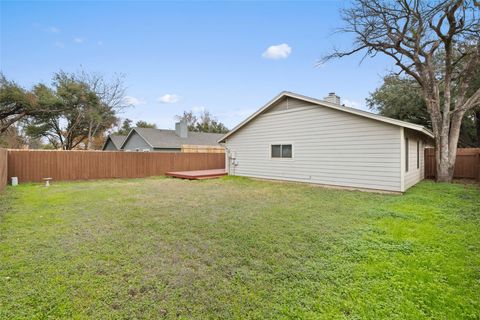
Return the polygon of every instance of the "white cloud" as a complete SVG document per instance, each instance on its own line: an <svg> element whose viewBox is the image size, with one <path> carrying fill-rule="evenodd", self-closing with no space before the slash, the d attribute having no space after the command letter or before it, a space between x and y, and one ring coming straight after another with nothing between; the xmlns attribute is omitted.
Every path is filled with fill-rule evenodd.
<svg viewBox="0 0 480 320"><path fill-rule="evenodd" d="M278 60L279 59L285 59L291 54L292 50L292 49L288 44L284 43L283 44L275 45L269 47L262 55L263 58L270 59Z"/></svg>
<svg viewBox="0 0 480 320"><path fill-rule="evenodd" d="M60 48L64 48L64 43L59 41L55 42L54 41L54 46Z"/></svg>
<svg viewBox="0 0 480 320"><path fill-rule="evenodd" d="M165 103L170 104L178 102L180 100L180 96L179 96L175 94L164 94L164 95L158 98L157 100L162 103Z"/></svg>
<svg viewBox="0 0 480 320"><path fill-rule="evenodd" d="M52 26L49 27L45 29L46 32L55 33L59 33L60 31L60 29L56 27Z"/></svg>
<svg viewBox="0 0 480 320"><path fill-rule="evenodd" d="M129 105L137 106L145 104L146 102L145 100L131 96L125 96L123 99L124 103L128 104Z"/></svg>
<svg viewBox="0 0 480 320"><path fill-rule="evenodd" d="M84 42L84 39L79 37L77 37L72 40L76 43L80 43L79 44Z"/></svg>

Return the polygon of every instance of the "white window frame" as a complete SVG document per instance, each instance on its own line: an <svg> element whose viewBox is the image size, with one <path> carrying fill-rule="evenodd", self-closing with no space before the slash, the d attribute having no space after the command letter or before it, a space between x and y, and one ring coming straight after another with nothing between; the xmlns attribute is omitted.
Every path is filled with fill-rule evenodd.
<svg viewBox="0 0 480 320"><path fill-rule="evenodd" d="M294 143L290 142L284 142L280 143L271 143L269 146L269 155L270 159L281 160L292 160L294 157ZM272 157L272 147L275 145L279 145L281 146L280 151L280 155L282 155L282 146L285 145L290 145L291 147L291 157Z"/></svg>
<svg viewBox="0 0 480 320"><path fill-rule="evenodd" d="M417 170L421 169L420 168L421 162L420 164L420 159L421 145L421 141L419 140L417 140L417 146L416 144L417 150Z"/></svg>
<svg viewBox="0 0 480 320"><path fill-rule="evenodd" d="M409 160L410 154L409 146L410 144L410 139L407 137L405 137L405 172L409 172L410 166L410 158Z"/></svg>

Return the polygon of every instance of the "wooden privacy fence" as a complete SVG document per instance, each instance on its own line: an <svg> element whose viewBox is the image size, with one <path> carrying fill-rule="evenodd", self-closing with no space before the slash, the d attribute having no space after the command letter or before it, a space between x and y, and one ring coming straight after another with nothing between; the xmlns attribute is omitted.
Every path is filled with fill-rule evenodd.
<svg viewBox="0 0 480 320"><path fill-rule="evenodd" d="M454 178L463 179L474 179L480 181L480 148L460 148L457 150L457 154L454 172ZM436 178L436 168L435 149L431 148L427 148L425 151L425 178Z"/></svg>
<svg viewBox="0 0 480 320"><path fill-rule="evenodd" d="M148 152L117 152L95 151L45 151L23 150L8 150L8 177L18 177L19 182L37 182L49 176L55 180L81 180L111 178L136 178L163 175L169 171L178 171L216 169L225 169L225 155L213 153L170 153Z"/></svg>
<svg viewBox="0 0 480 320"><path fill-rule="evenodd" d="M5 188L8 182L8 178L7 169L8 171L7 163L8 157L7 150L3 149L0 149L0 192Z"/></svg>

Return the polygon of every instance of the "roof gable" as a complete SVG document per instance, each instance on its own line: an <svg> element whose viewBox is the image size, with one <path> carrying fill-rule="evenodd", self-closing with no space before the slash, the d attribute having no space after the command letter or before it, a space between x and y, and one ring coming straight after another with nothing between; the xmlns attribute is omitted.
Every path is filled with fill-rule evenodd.
<svg viewBox="0 0 480 320"><path fill-rule="evenodd" d="M146 145L140 145L138 139L135 148L144 148L149 147L153 148L153 146L149 143L145 137L138 132L137 128L132 128L127 137L122 144L122 149L124 149L133 138L137 138L141 139L144 143Z"/></svg>
<svg viewBox="0 0 480 320"><path fill-rule="evenodd" d="M103 146L102 148L104 151L107 145L110 140L114 146L119 150L121 150L121 148L125 140L126 140L127 136L123 135L117 135L111 134L113 135L109 135L105 141L104 145Z"/></svg>
<svg viewBox="0 0 480 320"><path fill-rule="evenodd" d="M272 99L268 103L251 115L222 137L218 142L224 142L228 137L232 135L258 116L265 113L283 110L288 110L287 103L290 101L294 102L290 108L290 109L310 106L320 106L344 112L386 123L393 125L411 129L422 133L432 138L434 137L431 131L423 126L374 114L369 112L335 104L325 101L305 96L290 92L284 91Z"/></svg>
<svg viewBox="0 0 480 320"><path fill-rule="evenodd" d="M289 110L296 109L304 107L314 106L315 105L310 102L309 102L299 99L287 96L282 96L282 97L273 103L261 113L263 114Z"/></svg>

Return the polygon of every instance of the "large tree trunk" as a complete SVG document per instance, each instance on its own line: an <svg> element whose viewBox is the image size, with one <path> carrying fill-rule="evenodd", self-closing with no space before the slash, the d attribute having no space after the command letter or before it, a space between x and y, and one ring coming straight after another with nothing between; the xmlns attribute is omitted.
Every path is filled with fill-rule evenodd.
<svg viewBox="0 0 480 320"><path fill-rule="evenodd" d="M437 159L441 159L436 163L437 175L437 182L452 182L453 178L454 171L456 158L456 154L452 155L454 156L449 156L441 152L441 148L438 152Z"/></svg>
<svg viewBox="0 0 480 320"><path fill-rule="evenodd" d="M462 120L464 115L464 111L458 111L451 114L449 108L448 110L445 105L442 113L433 112L431 116L435 138L436 148L436 156L437 182L451 182L453 179L457 151L457 147Z"/></svg>
<svg viewBox="0 0 480 320"><path fill-rule="evenodd" d="M436 160L437 182L451 182L453 178L453 171L454 167L450 166L451 160L449 157L448 146L448 140L444 139L440 138L436 139ZM452 160L455 162L455 159Z"/></svg>

